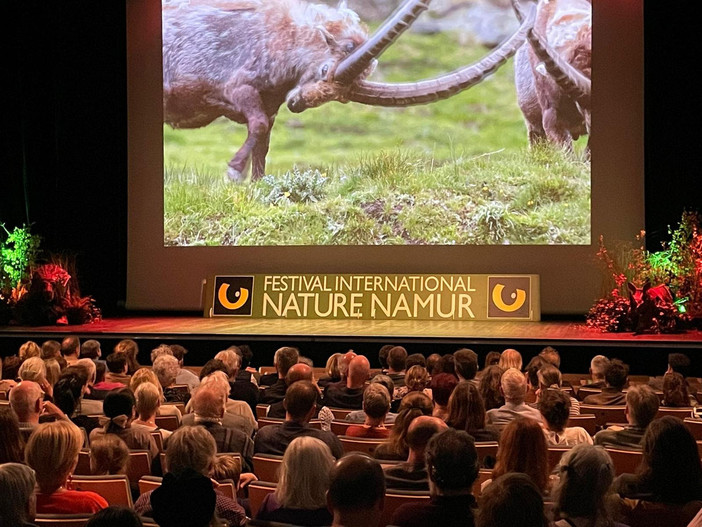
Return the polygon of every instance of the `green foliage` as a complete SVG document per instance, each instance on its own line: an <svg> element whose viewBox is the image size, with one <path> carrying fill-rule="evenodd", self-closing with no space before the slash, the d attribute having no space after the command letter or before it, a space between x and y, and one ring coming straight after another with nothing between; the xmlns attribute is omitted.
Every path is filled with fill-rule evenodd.
<svg viewBox="0 0 702 527"><path fill-rule="evenodd" d="M12 231L8 231L4 224L0 224L6 235L0 242L0 293L8 298L13 288L17 287L20 283L29 279L29 275L39 253L39 247L41 239L38 235L32 234L30 226L15 227Z"/></svg>
<svg viewBox="0 0 702 527"><path fill-rule="evenodd" d="M294 203L310 203L319 201L324 197L327 178L318 170L306 170L302 173L296 164L291 172L289 171L279 176L269 175L263 177L260 186L269 191L261 200L262 202L277 205L283 202Z"/></svg>

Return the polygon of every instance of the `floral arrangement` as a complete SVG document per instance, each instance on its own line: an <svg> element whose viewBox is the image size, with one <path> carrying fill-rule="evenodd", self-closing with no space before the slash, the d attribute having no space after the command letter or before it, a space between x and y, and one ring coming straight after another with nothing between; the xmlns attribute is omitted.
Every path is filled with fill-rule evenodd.
<svg viewBox="0 0 702 527"><path fill-rule="evenodd" d="M612 251L605 246L603 237L600 237L597 257L603 268L606 294L594 304L587 316L588 326L609 332L633 331L637 333L650 332L659 333L680 331L692 326L699 326L702 322L702 218L698 212L685 212L677 228L669 231L671 241L664 243L662 251L650 252L644 248L645 232L641 232L634 243L617 243Z"/></svg>

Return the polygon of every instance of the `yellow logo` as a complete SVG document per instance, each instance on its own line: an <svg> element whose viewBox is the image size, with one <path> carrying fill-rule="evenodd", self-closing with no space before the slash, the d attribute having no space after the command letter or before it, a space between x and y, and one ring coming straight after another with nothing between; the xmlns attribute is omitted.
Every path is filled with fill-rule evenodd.
<svg viewBox="0 0 702 527"><path fill-rule="evenodd" d="M241 288L233 295L238 299L234 302L230 302L227 294L230 284L228 283L222 283L218 290L218 299L221 305L227 309L232 310L238 310L246 303L249 297L249 290L245 288Z"/></svg>
<svg viewBox="0 0 702 527"><path fill-rule="evenodd" d="M502 298L502 294L505 287L503 284L496 284L492 293L492 300L495 306L502 311L509 313L519 310L525 303L527 296L526 291L522 289L516 289L510 296L514 301L510 304L505 303Z"/></svg>

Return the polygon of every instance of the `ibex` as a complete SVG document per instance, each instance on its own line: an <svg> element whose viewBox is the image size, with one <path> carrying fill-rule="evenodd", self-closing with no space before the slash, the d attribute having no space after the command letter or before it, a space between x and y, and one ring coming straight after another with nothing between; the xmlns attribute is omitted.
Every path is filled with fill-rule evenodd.
<svg viewBox="0 0 702 527"><path fill-rule="evenodd" d="M519 105L525 118L530 145L544 140L572 151L572 140L590 133L591 105L591 4L589 0L539 0L533 29L528 32L527 41L517 52L515 59L515 78ZM523 8L519 0L513 0L513 5L519 16Z"/></svg>
<svg viewBox="0 0 702 527"><path fill-rule="evenodd" d="M377 57L395 41L429 5L430 0L406 0L369 39L360 18L342 2L336 9L299 0L199 0L212 5L193 5L197 0L185 1L177 7L167 4L163 12L163 67L164 121L176 128L194 128L204 126L221 116L248 126L248 137L228 165L228 176L240 182L250 159L254 181L264 175L270 135L278 109L285 101L292 112L300 112L330 101L353 102L385 106L405 106L425 103L449 97L477 83L494 71L516 52L534 21L535 9L529 10L515 34L481 61L435 79L412 83L393 84L373 83L364 80L372 71Z"/></svg>

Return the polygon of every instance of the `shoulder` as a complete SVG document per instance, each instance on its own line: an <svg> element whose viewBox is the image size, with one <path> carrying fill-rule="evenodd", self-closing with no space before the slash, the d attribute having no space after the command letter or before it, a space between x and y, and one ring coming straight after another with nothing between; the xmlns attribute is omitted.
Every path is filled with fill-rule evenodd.
<svg viewBox="0 0 702 527"><path fill-rule="evenodd" d="M109 506L108 502L103 497L96 493L91 491L66 491L66 498L70 498L71 502L82 508L86 508L91 509L90 512L95 512Z"/></svg>

